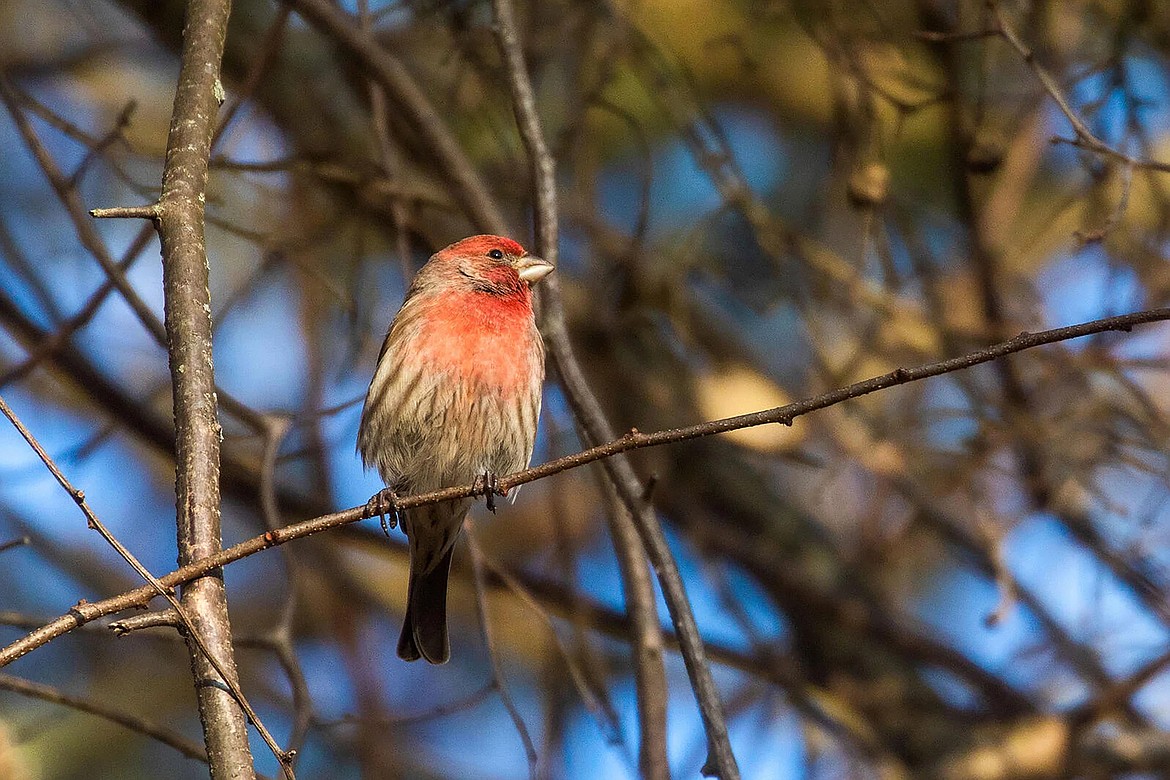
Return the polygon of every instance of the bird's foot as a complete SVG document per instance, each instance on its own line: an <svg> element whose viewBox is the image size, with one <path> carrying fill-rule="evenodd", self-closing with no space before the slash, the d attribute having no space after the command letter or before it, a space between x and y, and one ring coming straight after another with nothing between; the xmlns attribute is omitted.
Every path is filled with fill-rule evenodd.
<svg viewBox="0 0 1170 780"><path fill-rule="evenodd" d="M400 511L397 504L397 496L391 488L387 487L381 490L372 497L365 506L363 518L379 517L383 531L388 537L392 529L400 523ZM386 518L389 513L389 520Z"/></svg>
<svg viewBox="0 0 1170 780"><path fill-rule="evenodd" d="M482 493L486 498L486 503L487 509L493 513L496 511L495 496L507 497L508 491L500 488L498 476L491 472L486 472L477 477L474 484L474 488L477 495Z"/></svg>

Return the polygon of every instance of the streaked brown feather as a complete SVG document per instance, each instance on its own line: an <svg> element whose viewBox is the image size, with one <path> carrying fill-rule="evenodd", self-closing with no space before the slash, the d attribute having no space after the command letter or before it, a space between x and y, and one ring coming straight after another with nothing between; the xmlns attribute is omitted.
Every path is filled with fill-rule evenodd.
<svg viewBox="0 0 1170 780"><path fill-rule="evenodd" d="M513 281L492 265L491 273L468 274L475 262L440 252L417 274L383 344L361 418L357 447L367 467L376 467L388 485L400 493L413 494L471 482L486 472L503 475L526 467L534 446L544 371L544 347L534 321L529 290L512 270ZM462 501L407 511L403 524L410 541L411 569L407 613L398 653L408 660L419 657L440 664L449 656L446 623L446 569L470 502Z"/></svg>

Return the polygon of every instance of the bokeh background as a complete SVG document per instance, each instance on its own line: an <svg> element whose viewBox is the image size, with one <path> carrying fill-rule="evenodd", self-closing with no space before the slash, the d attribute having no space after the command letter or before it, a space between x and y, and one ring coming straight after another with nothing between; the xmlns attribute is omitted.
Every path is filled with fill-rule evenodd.
<svg viewBox="0 0 1170 780"><path fill-rule="evenodd" d="M541 118L558 166L562 234L560 270L574 348L615 429L655 430L779 405L885 371L960 354L1020 333L1166 304L1170 294L1170 6L1153 0L805 0L553 0L517 8ZM680 565L730 718L732 744L746 778L1159 776L1170 755L1170 576L1167 551L1168 327L1156 325L1078 340L849 402L798 420L636 454ZM494 517L477 508L472 533L489 566L486 599L497 673L482 635L466 545L458 551L451 595L453 661L443 668L400 662L393 653L405 597L404 537L367 522L258 554L225 570L243 688L279 740L300 745L300 778L616 778L637 776L638 730L628 624L598 473L585 467L533 483ZM332 33L273 0L235 0L225 62L224 126L215 144L208 204L216 373L225 404L223 486L226 543L263 532L265 475L272 475L281 525L365 502L381 485L353 453L361 402L383 334L412 273L435 249L476 230L407 113L374 91L366 69ZM13 406L114 533L157 575L175 568L174 469L166 353L123 294L109 291L99 255L123 266L144 311L163 316L157 238L140 223L77 219L78 209L151 202L157 195L177 67L182 2L6 0L0 4L0 70L10 97L0 115L0 395ZM118 638L101 622L59 639L12 664L0 680L0 778L203 778L207 765L140 732L143 719L201 746L186 649L174 631L153 628ZM485 1L345 2L335 13L404 63L486 181L522 243L531 243L531 186ZM8 424L0 425L0 541L29 540L0 554L0 641L8 643L82 599L98 600L139 584ZM667 649L668 753L676 777L697 777L706 742L679 655ZM547 385L536 463L582 448L555 374ZM537 758L533 768L499 689L512 696ZM16 679L71 698L72 706L17 692ZM78 710L77 703L129 716L133 729ZM259 771L276 775L274 757L253 741ZM1080 136L1053 96L1084 122Z"/></svg>

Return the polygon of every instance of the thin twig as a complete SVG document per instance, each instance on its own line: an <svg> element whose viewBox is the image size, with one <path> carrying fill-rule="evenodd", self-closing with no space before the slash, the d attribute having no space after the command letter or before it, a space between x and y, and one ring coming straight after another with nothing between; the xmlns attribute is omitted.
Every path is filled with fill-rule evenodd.
<svg viewBox="0 0 1170 780"><path fill-rule="evenodd" d="M32 348L28 349L26 357L19 363L8 368L0 375L0 390L25 376L49 357L66 345L75 333L88 324L98 312L110 294L115 288L114 282L107 277L76 314L58 325L49 336ZM132 241L118 265L119 269L124 272L140 257L154 234L153 225L144 225Z"/></svg>
<svg viewBox="0 0 1170 780"><path fill-rule="evenodd" d="M75 488L38 441L6 402L0 396L0 413L8 419L37 455L58 483L71 497L79 507L86 519L88 527L96 531L135 571L141 578L147 581L154 592L166 599L186 630L188 639L194 643L213 668L223 679L232 696L237 699L241 707L257 728L262 737L282 763L288 760L285 751L281 750L249 703L233 677L227 675L219 659L212 655L202 636L197 630L191 615L174 595L173 586L164 586L109 530L100 520L90 507L83 491Z"/></svg>
<svg viewBox="0 0 1170 780"><path fill-rule="evenodd" d="M385 180L393 185L401 168L395 148L392 144L387 113L388 109L385 89L374 80L370 80L369 85L370 109L375 138L377 143L377 153ZM398 259L403 279L411 279L412 272L406 210L401 199L395 198L390 201L390 211L394 229ZM358 0L359 27L366 35L371 33L371 19L368 0Z"/></svg>
<svg viewBox="0 0 1170 780"><path fill-rule="evenodd" d="M135 289L124 272L114 260L107 245L88 216L145 218L157 221L161 214L161 203L144 206L122 207L86 211L78 193L39 138L18 104L20 94L0 72L0 99L12 117L22 137L70 218L80 243L97 261L109 281L114 285L145 329L164 350L169 348L169 339L165 325ZM215 388L224 409L256 431L262 430L262 418L222 389Z"/></svg>
<svg viewBox="0 0 1170 780"><path fill-rule="evenodd" d="M245 78L237 89L233 90L233 100L223 112L212 138L212 149L216 147L225 134L240 111L252 98L254 93L276 60L281 48L288 25L288 18L291 12L285 5L277 9L274 17L259 47L259 51Z"/></svg>
<svg viewBox="0 0 1170 780"><path fill-rule="evenodd" d="M1031 69L1045 91L1053 100L1072 127L1077 138L1070 141L1066 139L1056 139L1099 154L1117 159L1128 166L1170 173L1170 163L1133 157L1109 145L1095 135L1072 107L1066 95L1056 80L1039 62L1033 50L1021 39L997 0L988 0L988 5L994 14L1000 35L1018 54L1026 65Z"/></svg>
<svg viewBox="0 0 1170 780"><path fill-rule="evenodd" d="M354 724L389 728L424 723L474 708L487 699L496 689L490 680L487 684L457 700L439 705L431 709L418 713L375 719L363 718L359 716L348 715L333 721L319 721L313 724L321 729L332 729Z"/></svg>
<svg viewBox="0 0 1170 780"><path fill-rule="evenodd" d="M710 749L703 773L709 768L725 780L733 780L739 776L727 735L725 715L704 656L702 645L681 577L662 530L627 459L619 458L605 462L605 473L621 502L613 501L609 517L625 595L638 632L634 654L640 729L639 765L645 778L656 780L670 778L666 752L666 689L661 653L661 637L653 595L645 570L647 553L659 578L673 623L681 641L684 660L699 706ZM543 134L510 0L493 0L494 30L504 63L519 132L528 154L535 199L537 251L555 265L558 252L558 212L554 161ZM555 361L574 415L588 445L612 438L612 429L576 361L568 336L558 278L547 279L539 297L541 328Z"/></svg>
<svg viewBox="0 0 1170 780"><path fill-rule="evenodd" d="M1013 339L961 356L910 368L901 368L787 405L765 410L647 434L634 430L609 442L500 478L498 488L505 490L632 450L674 443L760 425L775 424L789 425L800 416L878 391L976 366L1028 349L1109 331L1130 331L1134 326L1170 320L1170 308L1157 308L1034 333L1022 333ZM302 521L253 537L215 554L189 563L157 580L164 586L172 588L266 549L369 518L364 505ZM0 650L0 668L84 623L148 603L157 591L147 585L98 602L80 601L73 609ZM471 484L400 498L396 504L404 510L430 504L483 495L483 486Z"/></svg>
<svg viewBox="0 0 1170 780"><path fill-rule="evenodd" d="M2 553L12 549L30 544L31 540L29 536L23 536L1 543L0 544L0 553Z"/></svg>
<svg viewBox="0 0 1170 780"><path fill-rule="evenodd" d="M626 606L630 619L630 639L639 717L639 749L638 764L642 780L668 780L670 776L666 731L669 700L663 655L664 645L652 578L645 564L644 551L631 512L619 496L608 474L599 469L598 481L605 496L606 514L618 564ZM642 499L648 503L650 497L644 492Z"/></svg>
<svg viewBox="0 0 1170 780"><path fill-rule="evenodd" d="M6 674L0 674L0 689L24 696L62 705L102 718L154 739L173 748L185 756L205 763L209 760L203 746L188 739L176 732L147 720L91 700L67 694L54 687Z"/></svg>
<svg viewBox="0 0 1170 780"><path fill-rule="evenodd" d="M477 615L485 644L492 675L491 685L499 695L503 704L511 719L523 745L528 764L530 779L536 780L537 774L538 756L532 739L506 684L490 628L490 623L487 612L486 592L487 592L483 557L474 537L472 522L469 516L465 521L465 534L468 541L472 566Z"/></svg>
<svg viewBox="0 0 1170 780"><path fill-rule="evenodd" d="M4 75L0 73L0 98L13 120L26 146L32 154L68 215L80 244L93 256L143 325L159 343L165 343L166 335L164 328L148 305L137 292L112 257L105 242L89 218L78 193L39 138L19 104L19 94L9 83Z"/></svg>
<svg viewBox="0 0 1170 780"><path fill-rule="evenodd" d="M311 725L313 704L310 691L293 645L293 626L297 610L297 595L296 578L298 562L288 547L281 547L289 584L278 622L265 636L249 643L272 650L285 672L292 690L293 724L286 752L291 755L293 765ZM281 525L282 519L277 491L276 471L279 449L292 423L287 417L270 417L266 428L262 464L260 474L260 497L265 527L272 531ZM236 644L244 645L244 639L239 639Z"/></svg>
<svg viewBox="0 0 1170 780"><path fill-rule="evenodd" d="M538 600L519 580L483 551L474 537L469 536L469 543L475 547L484 567L496 577L519 598L521 602L536 614L547 629L566 664L570 679L586 709L597 722L603 733L616 734L617 724L608 719L609 711L591 687L584 672L557 631L551 617ZM633 644L634 637L630 637Z"/></svg>
<svg viewBox="0 0 1170 780"><path fill-rule="evenodd" d="M75 168L69 179L70 186L76 188L94 161L103 156L104 152L116 142L120 140L125 141L123 132L130 123L131 118L137 107L137 102L132 98L123 108L116 119L114 125L104 136L86 144L88 148L82 160ZM117 164L110 161L111 168L117 169Z"/></svg>
<svg viewBox="0 0 1170 780"><path fill-rule="evenodd" d="M139 219L154 220L159 217L158 204L147 204L149 205L99 208L89 209L90 216L97 219Z"/></svg>
<svg viewBox="0 0 1170 780"><path fill-rule="evenodd" d="M373 36L354 25L351 18L329 0L284 0L311 24L329 35L331 39L357 60L366 72L382 86L400 114L419 129L421 137L439 162L438 168L451 182L456 198L477 225L486 230L497 233L505 232L505 221L488 188L436 109L402 63L383 48Z"/></svg>
<svg viewBox="0 0 1170 780"><path fill-rule="evenodd" d="M27 92L19 89L14 89L21 102L29 111L42 119L48 124L85 147L87 151L82 161L68 178L68 185L73 188L77 187L85 170L99 156L103 157L117 178L127 185L131 191L145 192L146 188L135 180L118 161L103 153L118 140L125 140L123 132L137 106L136 101L132 100L127 103L117 117L113 126L104 137L95 136L73 123Z"/></svg>

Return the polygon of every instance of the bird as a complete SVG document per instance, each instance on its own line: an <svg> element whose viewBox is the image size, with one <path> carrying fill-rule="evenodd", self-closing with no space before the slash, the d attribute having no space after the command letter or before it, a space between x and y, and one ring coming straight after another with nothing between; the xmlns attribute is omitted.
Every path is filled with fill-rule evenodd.
<svg viewBox="0 0 1170 780"><path fill-rule="evenodd" d="M532 455L540 413L546 351L534 316L532 286L553 271L554 265L529 253L512 238L476 234L437 251L415 276L385 338L363 406L356 447L366 468L375 467L387 486L367 503L367 516L385 515L388 507L397 518L396 497L471 483L483 488L493 512L498 477L526 468ZM407 602L397 653L402 660L444 664L451 657L446 615L448 578L455 544L471 505L469 498L405 509L401 521L408 540L410 566Z"/></svg>

